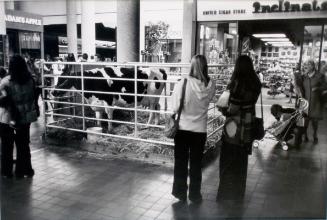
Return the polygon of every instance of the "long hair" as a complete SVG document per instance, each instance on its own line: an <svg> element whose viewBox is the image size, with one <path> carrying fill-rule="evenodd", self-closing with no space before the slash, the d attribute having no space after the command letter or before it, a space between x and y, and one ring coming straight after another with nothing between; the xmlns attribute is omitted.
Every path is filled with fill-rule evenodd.
<svg viewBox="0 0 327 220"><path fill-rule="evenodd" d="M202 55L194 55L191 61L191 69L189 75L195 78L201 80L199 81L204 82L205 86L207 86L210 80L210 78L208 75L208 67L206 58Z"/></svg>
<svg viewBox="0 0 327 220"><path fill-rule="evenodd" d="M74 62L76 61L75 57L73 53L68 53L68 55L66 61L69 62ZM73 66L71 65L66 64L64 67L63 72L63 73L70 72Z"/></svg>
<svg viewBox="0 0 327 220"><path fill-rule="evenodd" d="M242 94L245 90L246 91L250 90L254 92L258 92L261 88L261 83L256 73L255 72L252 61L250 57L246 55L240 55L236 61L234 69L229 86L228 85L229 89L233 89L234 92L238 94Z"/></svg>
<svg viewBox="0 0 327 220"><path fill-rule="evenodd" d="M9 74L11 78L11 82L12 81L21 85L25 84L27 82L32 78L31 74L28 70L27 64L26 63L23 57L19 55L15 55L10 59L9 66Z"/></svg>

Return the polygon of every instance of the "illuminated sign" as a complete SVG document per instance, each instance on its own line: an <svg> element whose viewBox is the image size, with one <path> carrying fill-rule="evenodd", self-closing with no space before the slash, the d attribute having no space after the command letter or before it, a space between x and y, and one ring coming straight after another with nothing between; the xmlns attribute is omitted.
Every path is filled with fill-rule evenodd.
<svg viewBox="0 0 327 220"><path fill-rule="evenodd" d="M6 15L5 16L5 20L9 22L12 22L25 24L36 25L40 26L42 25L42 21L39 19L26 17L14 15L8 14Z"/></svg>
<svg viewBox="0 0 327 220"><path fill-rule="evenodd" d="M279 0L278 4L268 5L263 5L259 2L254 2L253 5L254 9L253 13L262 13L283 12L299 12L304 11L302 12L319 11L327 11L327 1L322 2L319 7L317 0L313 0L311 3L307 3L299 4L300 3L295 4L291 4L289 1Z"/></svg>
<svg viewBox="0 0 327 220"><path fill-rule="evenodd" d="M224 21L233 20L231 21L240 20L258 20L281 19L303 19L310 18L316 19L320 18L325 19L327 18L327 0L254 0L250 1L240 0L227 1L221 0L202 0L198 1L197 10L197 21Z"/></svg>

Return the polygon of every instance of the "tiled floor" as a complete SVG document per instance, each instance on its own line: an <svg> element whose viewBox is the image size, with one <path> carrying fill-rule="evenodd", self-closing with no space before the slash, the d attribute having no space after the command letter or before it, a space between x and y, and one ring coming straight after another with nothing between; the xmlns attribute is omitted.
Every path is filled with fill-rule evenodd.
<svg viewBox="0 0 327 220"><path fill-rule="evenodd" d="M302 219L326 219L327 199L327 119L321 123L319 138L319 144L315 145L311 142L304 144L298 149L282 150L273 146L273 141L267 140L260 145L248 159L234 155L232 160L225 160L229 162L222 173L219 168L219 159L204 170L202 191L204 199L203 203L199 205L187 204L179 204L171 195L172 178L173 168L132 161L108 158L96 159L89 154L77 152L73 149L64 149L56 147L41 147L38 138L34 135L32 150L33 166L37 174L31 179L2 179L1 186L2 197L1 204L1 214L3 220L73 220L124 219L129 220L146 219L220 219L231 218L264 219L268 218L281 219L293 218Z"/></svg>

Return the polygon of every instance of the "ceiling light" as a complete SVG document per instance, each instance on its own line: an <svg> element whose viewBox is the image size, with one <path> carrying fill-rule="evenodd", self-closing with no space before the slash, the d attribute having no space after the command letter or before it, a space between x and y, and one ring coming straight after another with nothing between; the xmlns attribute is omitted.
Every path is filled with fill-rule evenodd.
<svg viewBox="0 0 327 220"><path fill-rule="evenodd" d="M280 33L278 34L253 34L254 37L259 38L272 38L270 37L277 38L286 38L286 35L284 34L280 34Z"/></svg>
<svg viewBox="0 0 327 220"><path fill-rule="evenodd" d="M274 41L270 41L266 43L273 44L293 44L293 43L289 41L287 42L280 42L276 41L278 42Z"/></svg>
<svg viewBox="0 0 327 220"><path fill-rule="evenodd" d="M287 38L263 38L259 40L263 41L267 41L282 42L289 42L291 41Z"/></svg>
<svg viewBox="0 0 327 220"><path fill-rule="evenodd" d="M285 44L287 43L281 44L283 43L275 43L270 45L278 47L287 46L292 47L295 46L291 43Z"/></svg>

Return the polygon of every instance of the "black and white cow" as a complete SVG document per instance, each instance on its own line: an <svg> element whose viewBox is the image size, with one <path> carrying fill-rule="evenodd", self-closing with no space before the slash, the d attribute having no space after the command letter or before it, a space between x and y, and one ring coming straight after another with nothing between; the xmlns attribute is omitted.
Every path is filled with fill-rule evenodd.
<svg viewBox="0 0 327 220"><path fill-rule="evenodd" d="M116 67L105 67L103 68L97 68L90 70L84 72L84 77L99 77L104 79L98 79L84 78L84 90L89 92L84 92L84 97L87 103L91 105L97 105L102 107L90 107L96 112L96 118L101 118L102 113L104 110L110 121L113 115L113 108L109 108L109 106L122 106L126 104L134 103L135 99L134 96L128 95L104 94L100 94L95 92L110 92L129 93L134 94L135 81L119 80L115 80L111 78L131 79L135 78L134 68ZM56 86L54 87L57 89L69 89L73 87L78 90L81 90L81 72L66 72L60 76L75 76L78 78L68 78L60 77ZM142 95L142 94L153 95L160 95L165 87L165 83L161 82L147 82L137 81L137 94ZM167 75L164 69L150 68L137 69L137 79L167 80ZM160 110L159 97L151 97L137 96L138 103L152 110ZM152 123L153 119L155 120L155 124L159 124L159 114L150 113L148 124ZM60 96L66 92L64 91L56 90L51 93L55 96ZM108 123L108 131L111 131L111 123Z"/></svg>

